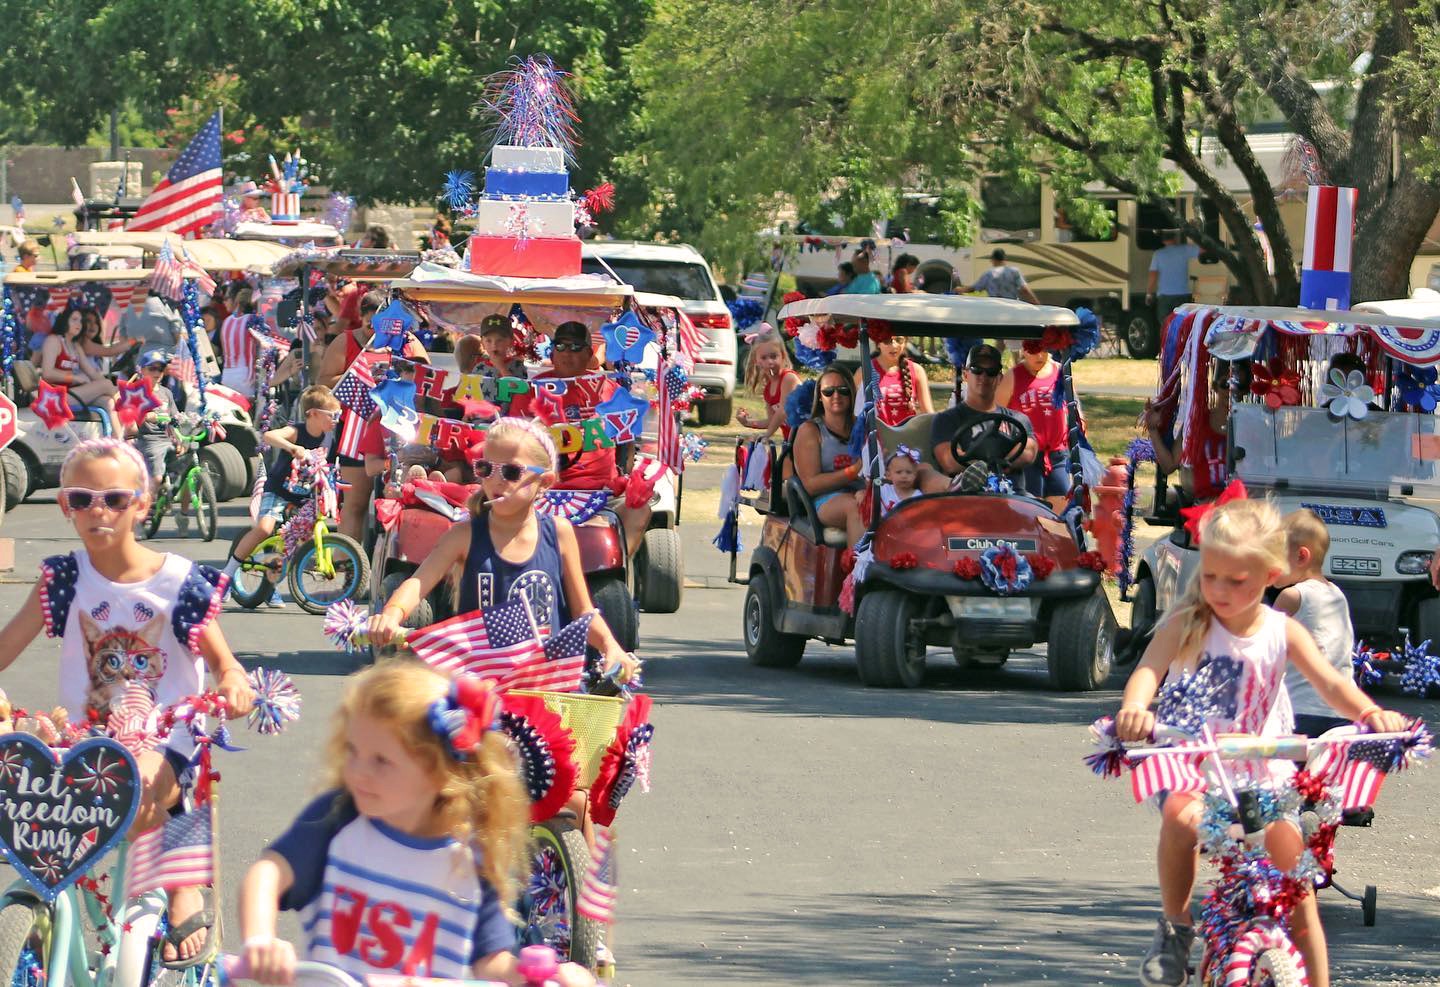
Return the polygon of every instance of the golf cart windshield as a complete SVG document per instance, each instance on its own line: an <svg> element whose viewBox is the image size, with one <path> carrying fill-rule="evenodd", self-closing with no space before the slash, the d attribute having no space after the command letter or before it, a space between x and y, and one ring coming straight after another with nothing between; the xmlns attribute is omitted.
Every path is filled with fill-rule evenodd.
<svg viewBox="0 0 1440 987"><path fill-rule="evenodd" d="M1245 403L1232 408L1232 425L1236 459L1235 472L1247 485L1267 488L1320 489L1375 497L1414 496L1429 499L1440 498L1440 418L1425 414L1371 411L1364 418L1335 417L1325 408L1285 407L1272 410L1262 405Z"/></svg>

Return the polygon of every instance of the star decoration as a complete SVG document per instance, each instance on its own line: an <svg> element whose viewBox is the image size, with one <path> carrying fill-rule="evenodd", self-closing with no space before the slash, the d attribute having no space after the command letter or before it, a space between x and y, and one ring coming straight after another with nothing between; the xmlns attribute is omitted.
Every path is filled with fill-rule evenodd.
<svg viewBox="0 0 1440 987"><path fill-rule="evenodd" d="M68 387L52 385L42 379L39 383L37 395L31 404L31 409L49 430L53 431L60 428L73 419L74 414L69 405Z"/></svg>
<svg viewBox="0 0 1440 987"><path fill-rule="evenodd" d="M160 400L155 396L151 383L147 378L133 381L122 381L117 384L119 395L115 402L116 413L121 422L128 426L136 426L149 413L160 406Z"/></svg>
<svg viewBox="0 0 1440 987"><path fill-rule="evenodd" d="M634 395L631 391L620 387L611 398L595 407L595 413L602 418L604 430L611 440L617 443L623 443L633 441L638 438L644 421L644 417L650 406L649 402Z"/></svg>

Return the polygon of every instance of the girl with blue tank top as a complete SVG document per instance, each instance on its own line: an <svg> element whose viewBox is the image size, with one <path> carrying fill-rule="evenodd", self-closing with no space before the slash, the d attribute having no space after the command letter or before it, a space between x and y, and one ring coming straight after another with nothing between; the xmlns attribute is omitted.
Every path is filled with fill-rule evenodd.
<svg viewBox="0 0 1440 987"><path fill-rule="evenodd" d="M568 521L536 513L535 500L556 481L556 452L547 430L523 418L501 418L487 431L483 459L475 465L482 484L469 503L472 519L455 525L440 540L435 549L371 619L368 632L373 642L383 646L395 638L405 618L456 567L461 573L457 599L461 614L526 600L537 624L557 632L578 615L594 613L588 632L588 644L599 652L607 671L619 664L618 682L632 679L640 664L621 647L599 613L594 609L584 577L574 531Z"/></svg>

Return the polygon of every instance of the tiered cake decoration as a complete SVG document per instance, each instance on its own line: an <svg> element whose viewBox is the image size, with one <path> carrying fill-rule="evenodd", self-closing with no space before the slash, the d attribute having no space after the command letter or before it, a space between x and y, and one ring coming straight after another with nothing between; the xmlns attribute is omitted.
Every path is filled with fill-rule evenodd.
<svg viewBox="0 0 1440 987"><path fill-rule="evenodd" d="M300 221L300 206L301 200L308 187L305 179L308 175L307 163L297 150L286 155L282 164L278 166L272 154L269 159L271 178L268 184L272 202L271 215L272 221L278 223L295 223Z"/></svg>
<svg viewBox="0 0 1440 987"><path fill-rule="evenodd" d="M571 96L560 73L546 57L531 57L494 77L484 104L497 117L490 163L486 169L484 190L473 204L469 172L451 172L445 189L451 206L476 217L475 233L469 240L469 269L474 273L509 277L558 278L581 273L581 247L576 232L576 220L588 221L589 213L571 195L568 167L573 158L575 116Z"/></svg>

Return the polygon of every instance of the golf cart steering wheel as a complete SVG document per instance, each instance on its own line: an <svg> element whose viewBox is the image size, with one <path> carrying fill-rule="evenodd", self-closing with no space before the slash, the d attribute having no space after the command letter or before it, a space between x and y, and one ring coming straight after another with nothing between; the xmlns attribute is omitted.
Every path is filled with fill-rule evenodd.
<svg viewBox="0 0 1440 987"><path fill-rule="evenodd" d="M971 419L960 426L951 439L950 447L952 456L958 465L977 460L984 462L994 472L999 472L1022 454L1028 440L1028 435L1023 425L1012 417L992 412Z"/></svg>

